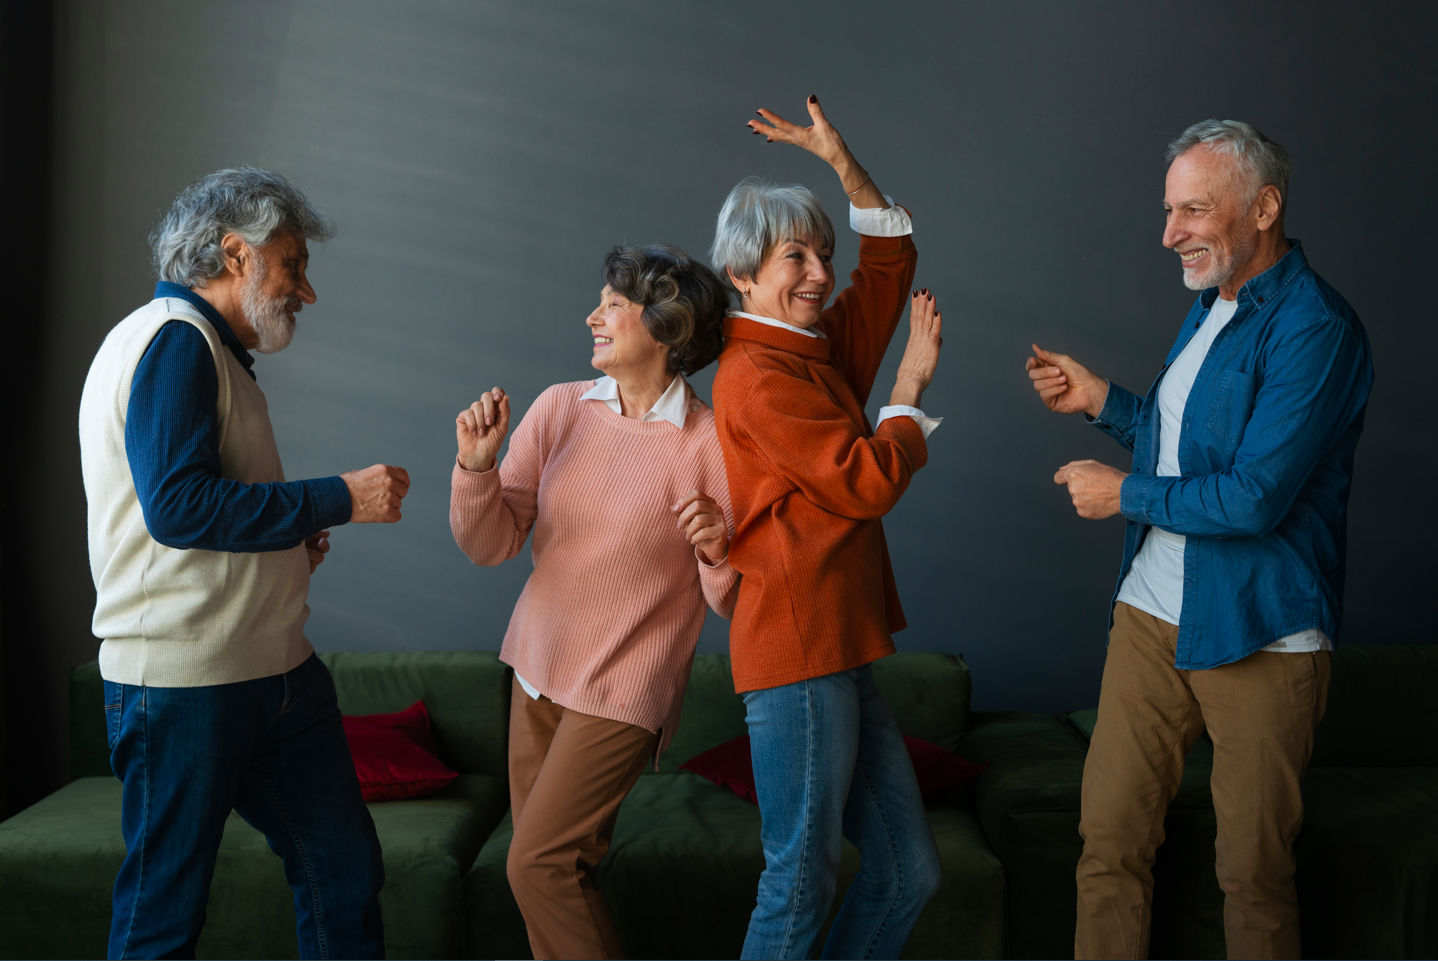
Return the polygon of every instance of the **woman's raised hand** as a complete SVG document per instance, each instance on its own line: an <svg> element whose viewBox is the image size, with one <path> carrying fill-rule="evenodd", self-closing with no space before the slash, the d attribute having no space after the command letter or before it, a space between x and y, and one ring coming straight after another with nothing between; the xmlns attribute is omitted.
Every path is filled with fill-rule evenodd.
<svg viewBox="0 0 1438 961"><path fill-rule="evenodd" d="M890 404L919 407L923 392L930 384L935 374L942 342L942 320L935 297L927 288L912 293L911 304L910 335L900 364Z"/></svg>
<svg viewBox="0 0 1438 961"><path fill-rule="evenodd" d="M690 543L697 547L712 564L718 564L727 557L728 547L727 524L722 510L716 502L697 490L692 490L670 509L677 515L677 525Z"/></svg>
<svg viewBox="0 0 1438 961"><path fill-rule="evenodd" d="M826 118L816 96L812 94L806 102L813 126L803 127L789 122L766 108L760 108L757 112L767 123L752 119L746 123L755 134L766 136L768 142L790 143L809 151L833 166L840 178L844 189L855 206L863 208L886 207L884 197L873 184L867 172L860 167L839 133Z"/></svg>
<svg viewBox="0 0 1438 961"><path fill-rule="evenodd" d="M496 456L507 434L510 420L510 398L502 388L496 386L492 391L484 393L481 399L459 414L456 419L456 430L459 465L468 471L485 472L493 468Z"/></svg>

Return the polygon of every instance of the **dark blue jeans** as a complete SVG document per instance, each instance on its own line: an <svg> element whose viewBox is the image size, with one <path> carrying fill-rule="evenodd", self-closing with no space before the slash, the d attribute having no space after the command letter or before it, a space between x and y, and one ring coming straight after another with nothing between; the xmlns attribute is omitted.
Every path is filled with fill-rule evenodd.
<svg viewBox="0 0 1438 961"><path fill-rule="evenodd" d="M109 958L193 958L203 924L218 847L231 808L265 835L272 850L283 859L286 877L294 893L299 953L302 958L383 958L383 928L377 896L385 877L374 825L361 795L329 671L315 655L288 673L239 683L191 688L163 688L104 683L112 769L123 780L122 829L127 851L114 888Z"/></svg>

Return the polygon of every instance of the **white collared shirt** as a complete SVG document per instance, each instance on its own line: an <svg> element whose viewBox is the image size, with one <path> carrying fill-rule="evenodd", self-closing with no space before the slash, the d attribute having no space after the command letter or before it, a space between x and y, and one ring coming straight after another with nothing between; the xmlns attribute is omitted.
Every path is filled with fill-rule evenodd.
<svg viewBox="0 0 1438 961"><path fill-rule="evenodd" d="M646 422L667 421L680 429L684 427L689 409L686 382L682 375L676 374L669 386L652 408L639 419ZM595 386L582 395L580 399L601 400L616 413L623 414L618 382L606 375L596 379Z"/></svg>

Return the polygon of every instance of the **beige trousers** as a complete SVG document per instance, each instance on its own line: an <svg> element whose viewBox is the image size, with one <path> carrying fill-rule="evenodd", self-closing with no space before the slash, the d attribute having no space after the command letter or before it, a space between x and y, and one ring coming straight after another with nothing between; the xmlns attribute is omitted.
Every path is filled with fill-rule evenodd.
<svg viewBox="0 0 1438 961"><path fill-rule="evenodd" d="M1256 653L1231 664L1199 672L1174 668L1178 627L1121 602L1116 606L1102 683L1098 717L1084 771L1080 833L1085 843L1077 872L1076 959L1148 957L1155 853L1164 840L1164 818L1181 779L1185 756L1206 727L1215 746L1211 786L1217 823L1216 872L1225 897L1224 919L1228 958L1298 958L1300 947L1293 844L1304 819L1300 783L1311 755L1314 729L1324 713L1331 669L1331 653Z"/></svg>
<svg viewBox="0 0 1438 961"><path fill-rule="evenodd" d="M506 866L508 880L524 918L535 959L592 959L623 958L623 950L603 896L592 878L593 869L608 850L620 805L656 751L658 735L642 728L565 709L546 698L530 699L516 680L512 688L509 746L510 789L514 830Z"/></svg>

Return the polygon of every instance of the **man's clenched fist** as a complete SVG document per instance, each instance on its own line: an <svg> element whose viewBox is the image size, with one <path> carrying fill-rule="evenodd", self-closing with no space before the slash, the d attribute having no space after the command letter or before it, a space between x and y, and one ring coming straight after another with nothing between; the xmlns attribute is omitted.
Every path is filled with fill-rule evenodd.
<svg viewBox="0 0 1438 961"><path fill-rule="evenodd" d="M365 469L347 472L339 475L348 488L352 499L351 523L394 523L401 519L400 505L403 498L407 493L411 482L406 469L388 465L378 464Z"/></svg>

